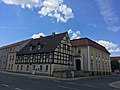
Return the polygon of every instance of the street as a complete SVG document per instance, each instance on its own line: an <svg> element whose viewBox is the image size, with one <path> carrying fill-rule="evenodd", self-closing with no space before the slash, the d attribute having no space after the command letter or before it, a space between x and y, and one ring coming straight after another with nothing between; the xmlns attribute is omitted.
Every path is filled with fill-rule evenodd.
<svg viewBox="0 0 120 90"><path fill-rule="evenodd" d="M108 84L116 81L120 81L120 76L111 75L109 76L100 76L90 77L75 79L70 79L66 80L62 79L63 80L52 78L45 78L41 77L37 78L29 76L30 75L26 76L18 75L13 74L3 73L0 72L0 90L118 90L120 89L116 89L109 86Z"/></svg>

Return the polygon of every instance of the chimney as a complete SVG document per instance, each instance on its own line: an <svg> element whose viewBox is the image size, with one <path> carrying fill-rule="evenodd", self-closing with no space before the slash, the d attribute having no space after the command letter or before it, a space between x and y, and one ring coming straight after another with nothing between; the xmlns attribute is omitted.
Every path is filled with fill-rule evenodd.
<svg viewBox="0 0 120 90"><path fill-rule="evenodd" d="M56 36L55 35L55 32L52 32L52 37Z"/></svg>

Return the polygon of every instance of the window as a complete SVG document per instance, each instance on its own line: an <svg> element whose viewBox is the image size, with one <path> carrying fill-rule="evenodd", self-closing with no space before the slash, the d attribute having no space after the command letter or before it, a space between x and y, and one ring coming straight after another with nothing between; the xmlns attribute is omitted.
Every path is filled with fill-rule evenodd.
<svg viewBox="0 0 120 90"><path fill-rule="evenodd" d="M10 59L11 61L12 57L10 54Z"/></svg>
<svg viewBox="0 0 120 90"><path fill-rule="evenodd" d="M91 69L93 70L94 69L93 60L91 60Z"/></svg>
<svg viewBox="0 0 120 90"><path fill-rule="evenodd" d="M20 70L24 69L23 68L23 65L21 65L21 69Z"/></svg>
<svg viewBox="0 0 120 90"><path fill-rule="evenodd" d="M29 65L27 65L26 71L30 70L29 69Z"/></svg>
<svg viewBox="0 0 120 90"><path fill-rule="evenodd" d="M34 46L30 45L29 50L32 51L33 47Z"/></svg>
<svg viewBox="0 0 120 90"><path fill-rule="evenodd" d="M46 65L46 71L48 71L48 65Z"/></svg>
<svg viewBox="0 0 120 90"><path fill-rule="evenodd" d="M41 45L39 43L38 45L38 50L40 50L41 49Z"/></svg>
<svg viewBox="0 0 120 90"><path fill-rule="evenodd" d="M78 48L78 54L81 54L81 48Z"/></svg>
<svg viewBox="0 0 120 90"><path fill-rule="evenodd" d="M9 63L8 70L10 69L10 65Z"/></svg>
<svg viewBox="0 0 120 90"><path fill-rule="evenodd" d="M32 70L35 70L35 65L33 65L32 68Z"/></svg>
<svg viewBox="0 0 120 90"><path fill-rule="evenodd" d="M11 66L11 70L13 70L13 63Z"/></svg>
<svg viewBox="0 0 120 90"><path fill-rule="evenodd" d="M100 56L99 55L98 50L96 53L96 57Z"/></svg>
<svg viewBox="0 0 120 90"><path fill-rule="evenodd" d="M42 65L40 65L40 70L42 70Z"/></svg>
<svg viewBox="0 0 120 90"><path fill-rule="evenodd" d="M64 43L63 45L63 49L65 50L66 49L66 45Z"/></svg>
<svg viewBox="0 0 120 90"><path fill-rule="evenodd" d="M60 52L60 48L61 50L60 45L57 46L59 52Z"/></svg>
<svg viewBox="0 0 120 90"><path fill-rule="evenodd" d="M70 51L70 46L68 46L68 50Z"/></svg>
<svg viewBox="0 0 120 90"><path fill-rule="evenodd" d="M93 50L91 50L91 56L93 56Z"/></svg>
<svg viewBox="0 0 120 90"><path fill-rule="evenodd" d="M19 70L19 65L17 65L17 70Z"/></svg>
<svg viewBox="0 0 120 90"><path fill-rule="evenodd" d="M14 59L14 54L12 59L13 61Z"/></svg>

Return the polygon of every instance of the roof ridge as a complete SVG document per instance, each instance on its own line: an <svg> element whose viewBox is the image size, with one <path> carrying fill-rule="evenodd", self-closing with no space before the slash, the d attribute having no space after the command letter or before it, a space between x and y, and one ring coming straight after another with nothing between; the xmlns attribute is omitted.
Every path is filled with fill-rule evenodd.
<svg viewBox="0 0 120 90"><path fill-rule="evenodd" d="M71 40L73 42L77 41L77 42L81 41L82 44L81 45L88 45L92 46L101 50L103 50L109 53L107 49L103 46L96 42L86 37L84 38L83 38ZM80 44L77 44L78 47L79 45ZM74 42L75 46L76 44Z"/></svg>
<svg viewBox="0 0 120 90"><path fill-rule="evenodd" d="M55 34L55 37L57 35L66 34L68 32L65 32L61 33ZM53 35L48 35L43 37L42 38L52 37L51 36ZM39 38L34 38L36 39L32 39L34 40L41 39Z"/></svg>
<svg viewBox="0 0 120 90"><path fill-rule="evenodd" d="M27 39L23 40L13 43L0 47L0 49L9 47L13 45L17 44L30 40L32 40L32 38Z"/></svg>

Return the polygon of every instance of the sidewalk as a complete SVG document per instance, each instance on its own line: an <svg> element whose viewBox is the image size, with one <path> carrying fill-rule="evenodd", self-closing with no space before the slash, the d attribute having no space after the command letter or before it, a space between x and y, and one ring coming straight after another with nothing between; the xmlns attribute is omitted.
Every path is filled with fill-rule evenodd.
<svg viewBox="0 0 120 90"><path fill-rule="evenodd" d="M1 71L0 72L3 73L14 75L23 76L30 78L39 79L43 78L44 79L51 79L64 80L75 80L87 78L92 78L97 76L93 76L83 77L69 78L60 78L48 76L35 75L29 74L17 73L13 72Z"/></svg>
<svg viewBox="0 0 120 90"><path fill-rule="evenodd" d="M109 86L111 86L111 87L120 89L120 81L115 81L117 82L110 83Z"/></svg>
<svg viewBox="0 0 120 90"><path fill-rule="evenodd" d="M101 77L103 75L99 76L92 76L82 77L68 78L60 78L48 76L35 75L29 74L17 73L13 72L1 71L0 72L3 73L10 74L14 75L23 76L30 78L39 79L43 78L44 79L51 79L64 80L77 80L81 79L90 78Z"/></svg>
<svg viewBox="0 0 120 90"><path fill-rule="evenodd" d="M19 73L11 72L4 71L0 71L0 73L2 73L14 75L23 76L31 78L37 78L35 79L39 78L38 79L42 78L51 79L55 79L55 77L45 76L36 75L28 74Z"/></svg>

